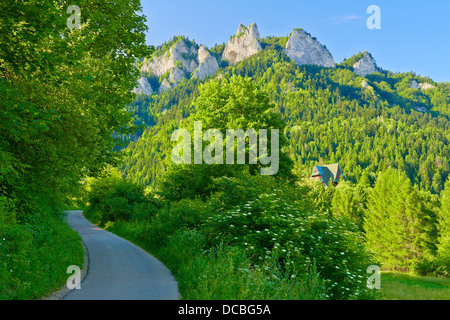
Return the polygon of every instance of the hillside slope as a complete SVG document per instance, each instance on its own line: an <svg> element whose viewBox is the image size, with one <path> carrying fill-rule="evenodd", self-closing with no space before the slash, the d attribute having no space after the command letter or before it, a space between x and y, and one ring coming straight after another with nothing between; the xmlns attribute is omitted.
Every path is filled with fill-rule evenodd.
<svg viewBox="0 0 450 320"><path fill-rule="evenodd" d="M320 162L338 162L349 180L355 182L363 180L373 184L378 173L390 166L404 170L413 183L421 188L439 193L450 172L449 162L450 121L450 83L434 83L431 79L411 73L395 73L383 70L378 66L370 53L360 53L334 66L327 67L313 61L309 65L299 64L286 49L287 45L292 46L292 35L301 31L291 33L291 37L269 37L258 39L262 49L233 64L222 59L225 46L219 45L208 50L209 56L215 58L220 68L202 79L193 76L194 70L166 91L157 89L172 72L168 70L162 78L152 73L142 72L155 87L152 95L139 95L133 105L127 107L134 112L137 123L145 125L145 130L128 145L130 153L120 170L126 176L137 182L153 186L166 166L166 156L171 150L170 135L193 110L192 101L198 94L198 87L205 81L218 77L227 79L234 75L252 78L261 90L266 91L276 105L277 111L287 124L286 135L289 141L289 152L303 174L308 175L313 166ZM162 46L155 54L160 56L173 49L175 43L169 43ZM177 39L193 49L198 47L194 42L182 37ZM317 40L301 30L302 36L311 38L315 48ZM194 54L191 59L198 61Z"/></svg>

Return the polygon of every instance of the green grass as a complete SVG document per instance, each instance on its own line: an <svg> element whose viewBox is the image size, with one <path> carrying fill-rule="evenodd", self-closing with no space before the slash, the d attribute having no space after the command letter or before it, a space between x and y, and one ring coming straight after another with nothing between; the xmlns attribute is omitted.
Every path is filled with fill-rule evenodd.
<svg viewBox="0 0 450 320"><path fill-rule="evenodd" d="M71 265L83 266L84 260L84 251L81 238L60 216L41 214L31 223L27 224L9 223L0 226L0 300L36 300L47 296L53 292L60 289L66 282L68 277L67 267Z"/></svg>
<svg viewBox="0 0 450 320"><path fill-rule="evenodd" d="M385 300L450 300L450 278L429 277L398 273L382 273L381 278L381 292L383 295Z"/></svg>

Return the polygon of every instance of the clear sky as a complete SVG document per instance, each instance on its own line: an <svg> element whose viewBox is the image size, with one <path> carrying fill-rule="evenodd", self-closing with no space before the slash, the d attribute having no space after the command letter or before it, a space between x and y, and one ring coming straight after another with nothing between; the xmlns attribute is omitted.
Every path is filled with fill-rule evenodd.
<svg viewBox="0 0 450 320"><path fill-rule="evenodd" d="M158 0L141 0L150 30L147 36L147 43L155 45L159 45L169 40L176 35L183 35L209 47L227 42L229 37L235 33L240 22L245 25L256 23L262 36L287 36L295 28L302 28L316 38L329 49L337 63L361 51L369 51L373 56L381 68L397 72L413 71L422 76L429 76L435 81L450 81L450 0L369 0L277 0L273 1L261 0L174 0L170 1ZM381 10L381 30L368 30L366 23L371 14L366 11L370 5L378 5Z"/></svg>

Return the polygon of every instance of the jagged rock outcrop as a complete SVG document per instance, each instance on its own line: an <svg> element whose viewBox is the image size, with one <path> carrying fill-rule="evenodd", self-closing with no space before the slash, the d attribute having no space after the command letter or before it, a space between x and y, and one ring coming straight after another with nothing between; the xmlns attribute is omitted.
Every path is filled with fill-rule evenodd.
<svg viewBox="0 0 450 320"><path fill-rule="evenodd" d="M201 45L198 51L198 56L199 66L195 71L193 75L193 77L201 79L203 79L207 77L216 73L219 68L219 65L217 61L206 49L203 45Z"/></svg>
<svg viewBox="0 0 450 320"><path fill-rule="evenodd" d="M233 37L230 38L223 52L222 56L222 60L228 60L230 64L233 64L241 61L248 57L252 56L262 49L260 42L259 43L260 35L257 26L254 22L246 28L246 27L240 24L236 33Z"/></svg>
<svg viewBox="0 0 450 320"><path fill-rule="evenodd" d="M369 53L365 52L360 60L353 65L354 72L358 75L365 77L366 75L378 72L378 69L372 57Z"/></svg>
<svg viewBox="0 0 450 320"><path fill-rule="evenodd" d="M139 94L144 94L151 95L153 94L153 90L151 86L146 77L142 77L136 82L138 83L137 87L133 90L134 93Z"/></svg>
<svg viewBox="0 0 450 320"><path fill-rule="evenodd" d="M143 77L139 80L134 92L139 93L151 94L155 91L164 92L173 88L185 79L193 78L204 79L220 71L219 60L207 50L204 45L199 46L183 37L178 37L163 45L153 56L150 60L145 60L141 68L141 72L148 77L158 76L160 83L159 87L151 87L147 78ZM284 49L287 56L294 60L297 65L316 65L322 67L334 68L336 64L329 50L313 37L302 29L294 29L289 38ZM223 51L221 60L233 65L253 55L262 50L258 26L254 23L246 27L240 24L235 35L230 38ZM379 71L374 60L370 54L366 52L346 62L345 66L350 67L353 63L353 69L356 74L363 76ZM435 87L428 83L419 84L411 84L423 91ZM362 86L367 89L367 83L363 82Z"/></svg>
<svg viewBox="0 0 450 320"><path fill-rule="evenodd" d="M429 83L421 83L420 86L421 86L421 90L424 90L431 89L435 88L435 86Z"/></svg>
<svg viewBox="0 0 450 320"><path fill-rule="evenodd" d="M415 80L412 80L410 86L411 88L420 90L421 88L420 84Z"/></svg>
<svg viewBox="0 0 450 320"><path fill-rule="evenodd" d="M364 78L361 82L361 86L366 89L372 90L373 92L373 87L369 85L365 79Z"/></svg>
<svg viewBox="0 0 450 320"><path fill-rule="evenodd" d="M365 89L369 90L372 94L372 96L376 99L374 100L378 100L378 99L375 93L374 88L367 83L366 79L363 79L361 82L361 86Z"/></svg>
<svg viewBox="0 0 450 320"><path fill-rule="evenodd" d="M159 77L172 69L176 67L184 70L189 73L191 73L198 67L197 56L197 52L196 47L192 45L187 43L185 39L181 39L160 57L154 57L149 63L142 65L141 71L147 72L151 71L152 72Z"/></svg>
<svg viewBox="0 0 450 320"><path fill-rule="evenodd" d="M421 90L426 90L435 88L435 86L429 83L418 83L416 80L412 80L410 86L411 88Z"/></svg>
<svg viewBox="0 0 450 320"><path fill-rule="evenodd" d="M167 79L166 77L162 82L160 86L158 91L159 93L168 91L168 90L172 89L172 85Z"/></svg>
<svg viewBox="0 0 450 320"><path fill-rule="evenodd" d="M203 79L215 73L219 68L218 62L203 45L198 49L191 41L181 38L164 53L159 55L155 55L149 62L145 62L141 68L141 72L148 72L160 77L164 76L158 91L164 92L173 88L179 83L190 76L196 77Z"/></svg>
<svg viewBox="0 0 450 320"><path fill-rule="evenodd" d="M170 69L169 78L167 79L171 82L170 83L176 84L180 82L184 79L186 78L186 73L182 68L178 67L173 67L175 68Z"/></svg>
<svg viewBox="0 0 450 320"><path fill-rule="evenodd" d="M330 52L316 40L311 37L311 36L301 29L295 29L291 34L285 48L285 52L287 56L294 60L297 65L316 65L326 67L335 67L335 62Z"/></svg>

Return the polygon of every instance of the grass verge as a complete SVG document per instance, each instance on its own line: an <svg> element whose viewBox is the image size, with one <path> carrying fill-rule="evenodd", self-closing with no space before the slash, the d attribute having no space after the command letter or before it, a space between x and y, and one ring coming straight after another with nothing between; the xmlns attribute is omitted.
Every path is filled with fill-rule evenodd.
<svg viewBox="0 0 450 320"><path fill-rule="evenodd" d="M382 273L381 278L381 292L383 295L385 300L450 300L450 278L442 278L426 276L420 276L398 273Z"/></svg>
<svg viewBox="0 0 450 320"><path fill-rule="evenodd" d="M84 262L84 252L81 239L77 232L72 230L62 215L38 216L35 222L25 224L11 223L2 225L0 229L0 300L36 300L47 296L64 285L69 275L66 271L70 265L77 265L81 268Z"/></svg>

